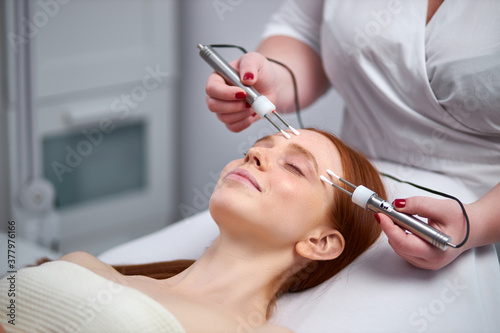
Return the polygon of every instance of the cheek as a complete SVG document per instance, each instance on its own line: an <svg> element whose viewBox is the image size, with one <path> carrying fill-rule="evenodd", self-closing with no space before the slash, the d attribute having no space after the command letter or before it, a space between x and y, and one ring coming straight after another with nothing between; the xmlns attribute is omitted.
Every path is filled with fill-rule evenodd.
<svg viewBox="0 0 500 333"><path fill-rule="evenodd" d="M317 189L313 186L304 186L292 181L282 181L276 186L272 196L266 203L266 208L276 222L282 225L282 230L295 234L302 233L306 230L311 228L323 220L326 215L328 207L327 204L327 198L321 195L322 191Z"/></svg>
<svg viewBox="0 0 500 333"><path fill-rule="evenodd" d="M242 162L241 158L240 160L235 160L229 163L225 166L221 172L220 176L214 189L214 194L221 186L222 181L227 174L231 171L240 166L241 166Z"/></svg>
<svg viewBox="0 0 500 333"><path fill-rule="evenodd" d="M323 197L321 189L318 190L315 186L305 185L302 182L291 179L292 180L285 180L276 185L274 191L272 191L272 197L275 198L274 202L279 201L283 209L306 212L310 209L319 210L323 210L325 206L326 198Z"/></svg>

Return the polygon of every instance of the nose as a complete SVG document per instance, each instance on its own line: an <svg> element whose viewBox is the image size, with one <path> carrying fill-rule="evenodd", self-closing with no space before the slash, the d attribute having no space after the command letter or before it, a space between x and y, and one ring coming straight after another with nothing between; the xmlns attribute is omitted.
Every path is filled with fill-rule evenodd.
<svg viewBox="0 0 500 333"><path fill-rule="evenodd" d="M253 164L257 168L262 170L265 169L266 163L264 152L261 151L261 148L252 147L248 152L244 160L245 163L249 163Z"/></svg>

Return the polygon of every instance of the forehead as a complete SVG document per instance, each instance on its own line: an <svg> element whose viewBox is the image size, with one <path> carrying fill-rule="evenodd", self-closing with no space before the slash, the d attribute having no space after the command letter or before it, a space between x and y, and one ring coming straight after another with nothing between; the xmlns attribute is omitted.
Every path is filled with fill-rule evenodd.
<svg viewBox="0 0 500 333"><path fill-rule="evenodd" d="M286 139L280 132L263 138L257 141L256 144L260 142L262 143L268 142L271 144L276 146L289 147L293 145L298 145L306 149L313 155L317 162L320 169L321 174L326 168L335 169L339 172L341 172L341 165L340 156L337 148L331 140L322 134L309 130L299 130L300 134L299 136L291 134L291 139Z"/></svg>

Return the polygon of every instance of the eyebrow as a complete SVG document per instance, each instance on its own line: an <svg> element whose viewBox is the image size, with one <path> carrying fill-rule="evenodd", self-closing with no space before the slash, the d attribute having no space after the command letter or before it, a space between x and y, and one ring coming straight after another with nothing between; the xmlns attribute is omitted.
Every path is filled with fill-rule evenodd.
<svg viewBox="0 0 500 333"><path fill-rule="evenodd" d="M316 173L319 173L319 169L317 161L313 154L307 149L301 145L300 145L296 143L290 143L287 149L303 156L310 161L313 165L315 169ZM255 144L259 143L272 142L276 139L273 135L269 135L262 138L256 141Z"/></svg>

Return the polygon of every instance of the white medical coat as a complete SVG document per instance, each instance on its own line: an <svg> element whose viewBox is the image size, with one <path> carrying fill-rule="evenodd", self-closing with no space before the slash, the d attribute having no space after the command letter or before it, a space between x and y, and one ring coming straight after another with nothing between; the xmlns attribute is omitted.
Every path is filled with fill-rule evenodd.
<svg viewBox="0 0 500 333"><path fill-rule="evenodd" d="M445 1L426 26L427 0L376 1L366 0L347 1L339 0L291 0L286 2L267 27L264 36L279 35L291 36L308 44L320 54L327 75L332 85L341 95L347 107L341 136L344 140L373 159L384 160L445 174L459 179L479 197L500 181L500 19L500 0L471 1L465 0ZM401 168L396 176L407 178L411 169Z"/></svg>

